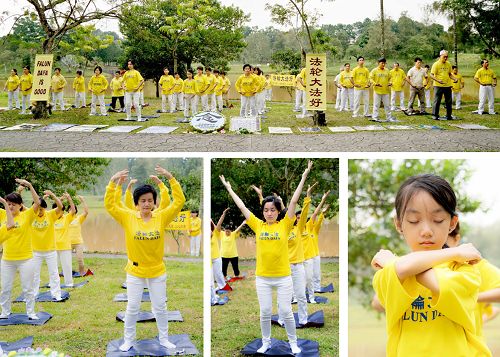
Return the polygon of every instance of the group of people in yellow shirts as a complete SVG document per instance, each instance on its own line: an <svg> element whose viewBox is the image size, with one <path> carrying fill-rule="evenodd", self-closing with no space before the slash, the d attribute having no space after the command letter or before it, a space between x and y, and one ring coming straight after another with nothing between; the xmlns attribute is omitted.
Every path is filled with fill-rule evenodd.
<svg viewBox="0 0 500 357"><path fill-rule="evenodd" d="M264 114L266 106L266 100L271 100L272 87L269 75L264 75L264 72L258 67L253 67L249 64L245 64L243 67L243 74L239 76L235 84L236 91L240 94L240 116L243 117L262 115Z"/></svg>
<svg viewBox="0 0 500 357"><path fill-rule="evenodd" d="M272 292L276 287L280 323L285 326L292 353L297 354L301 351L297 344L296 328L291 305L292 300L298 303L299 324L304 325L308 323L307 303L316 303L314 293L320 290L320 258L318 244L318 236L327 207L323 207L329 192L325 193L309 220L308 213L311 202L311 193L315 185L309 186L301 210L295 212L304 184L313 165L310 160L286 209L281 198L275 195L263 197L261 188L252 186L259 196L261 206L260 219L249 211L223 175L219 177L233 200L244 216L245 220L234 232L227 226L222 233L222 222L227 211L225 209L216 227L212 223L211 251L213 274L220 289L225 282L224 278L227 273L227 264L231 261L235 275L239 275L237 260L236 240L243 225L247 224L256 236L256 287L260 308L260 321L262 336L262 345L257 352L264 353L270 348L271 333ZM217 299L216 295L212 292L212 300ZM219 239L221 246L219 250Z"/></svg>
<svg viewBox="0 0 500 357"><path fill-rule="evenodd" d="M11 293L16 271L19 271L22 289L26 302L26 313L30 319L38 319L35 309L35 300L38 294L40 285L40 272L43 261L47 264L50 280L49 284L51 297L56 301L61 301L61 287L58 269L58 257L61 263L64 279L64 287L73 288L72 255L73 248L77 252L79 271L82 277L85 273L83 259L83 241L81 231L81 227L88 214L88 209L83 196L78 196L83 206L83 212L78 214L77 208L69 194L65 193L59 198L50 190L45 190L41 198L30 182L22 179L15 179L20 188L0 200L6 208L0 210L0 243L4 243L1 264L1 291L0 295L1 319L8 319L11 314ZM32 206L28 208L23 202L21 192L26 188L30 190L33 201ZM47 198L53 201L52 209L48 209ZM66 202L66 210L63 205L62 201Z"/></svg>

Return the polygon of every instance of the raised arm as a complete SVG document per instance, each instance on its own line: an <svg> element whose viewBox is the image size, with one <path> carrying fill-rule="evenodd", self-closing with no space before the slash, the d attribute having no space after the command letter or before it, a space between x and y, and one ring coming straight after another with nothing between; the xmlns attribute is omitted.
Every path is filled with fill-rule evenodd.
<svg viewBox="0 0 500 357"><path fill-rule="evenodd" d="M243 227L246 223L246 220L245 220L239 225L241 226L238 226L234 232L237 234L239 233L239 232Z"/></svg>
<svg viewBox="0 0 500 357"><path fill-rule="evenodd" d="M262 204L264 198L263 197L262 190L262 186L257 187L256 185L251 185L251 187L257 194L259 199L259 203Z"/></svg>
<svg viewBox="0 0 500 357"><path fill-rule="evenodd" d="M33 202L34 202L32 207L35 213L39 211L38 210L40 205L40 198L36 191L33 187L31 183L29 181L22 179L15 179L16 182L21 185L28 188L30 190L32 197Z"/></svg>
<svg viewBox="0 0 500 357"><path fill-rule="evenodd" d="M57 206L55 210L57 217L59 217L62 215L63 211L63 205L61 201L53 192L49 190L46 190L42 193L44 193L44 198L50 197L56 204L56 206Z"/></svg>
<svg viewBox="0 0 500 357"><path fill-rule="evenodd" d="M185 196L183 192L180 184L173 176L169 171L165 170L165 174L164 175L169 181L170 186L172 191L172 197L173 199L170 204L167 208L161 210L163 217L165 225L167 225L176 217L183 207L186 200Z"/></svg>
<svg viewBox="0 0 500 357"><path fill-rule="evenodd" d="M86 202L86 201L83 196L79 195L78 197L83 206L83 211L82 215L86 217L87 217L89 212L88 206Z"/></svg>
<svg viewBox="0 0 500 357"><path fill-rule="evenodd" d="M303 174L301 180L298 185L293 195L288 207L287 214L289 218L294 218L296 206L300 197L305 181L312 167L312 161L308 160L308 165Z"/></svg>
<svg viewBox="0 0 500 357"><path fill-rule="evenodd" d="M111 216L119 222L121 222L121 218L120 211L125 209L120 201L121 197L117 197L116 192L118 190L118 186L121 182L127 178L128 174L128 170L121 170L116 173L111 177L106 189L104 200L104 204L106 209Z"/></svg>
<svg viewBox="0 0 500 357"><path fill-rule="evenodd" d="M124 203L125 207L129 208L130 209L135 209L135 205L133 199L133 195L132 190L134 185L137 181L137 179L130 179L128 183L127 188L125 194Z"/></svg>
<svg viewBox="0 0 500 357"><path fill-rule="evenodd" d="M242 213L245 218L245 219L249 219L251 213L240 198L239 197L233 190L230 183L225 179L223 175L220 175L219 177L222 183L225 187L233 200Z"/></svg>
<svg viewBox="0 0 500 357"><path fill-rule="evenodd" d="M68 192L65 192L63 195L64 198L68 201L69 205L70 208L69 213L74 215L75 213L76 215L76 210L75 205L71 197Z"/></svg>
<svg viewBox="0 0 500 357"><path fill-rule="evenodd" d="M223 212L221 216L218 221L217 225L215 227L216 230L220 232L221 230L222 224L225 218L226 214L229 210L229 208L226 208Z"/></svg>
<svg viewBox="0 0 500 357"><path fill-rule="evenodd" d="M320 213L321 209L321 208L326 200L327 197L330 191L326 191L328 192L325 192L319 204L316 208L312 215L311 220L313 222L317 221L316 220L317 215Z"/></svg>
<svg viewBox="0 0 500 357"><path fill-rule="evenodd" d="M3 197L0 197L0 202L5 208L7 222L6 220L6 229L9 230L15 226L15 224L13 216L11 211L9 207L8 208L8 204L6 201Z"/></svg>
<svg viewBox="0 0 500 357"><path fill-rule="evenodd" d="M160 194L160 204L159 208L162 209L168 207L170 204L171 200L168 189L164 184L163 182L159 184ZM155 170L158 176L167 176L168 171L162 167L157 164L155 167Z"/></svg>

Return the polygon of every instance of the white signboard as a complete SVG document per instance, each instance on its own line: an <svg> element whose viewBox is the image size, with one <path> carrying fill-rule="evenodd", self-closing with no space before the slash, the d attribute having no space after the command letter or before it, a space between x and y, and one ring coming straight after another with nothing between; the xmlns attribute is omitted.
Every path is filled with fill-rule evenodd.
<svg viewBox="0 0 500 357"><path fill-rule="evenodd" d="M261 123L260 118L256 117L233 117L232 119L231 117L230 127L230 131L238 131L243 129L252 132L260 131L261 129Z"/></svg>

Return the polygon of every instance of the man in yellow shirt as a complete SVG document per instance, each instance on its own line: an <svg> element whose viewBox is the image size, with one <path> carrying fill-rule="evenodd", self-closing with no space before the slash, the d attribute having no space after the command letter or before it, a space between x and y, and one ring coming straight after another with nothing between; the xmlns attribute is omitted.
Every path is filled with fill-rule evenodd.
<svg viewBox="0 0 500 357"><path fill-rule="evenodd" d="M127 117L127 120L131 120L131 112L132 104L134 105L137 115L138 120L139 122L148 120L141 118L140 91L141 86L144 84L144 79L138 71L134 69L134 63L131 59L128 62L128 69L123 76L123 83L125 91L125 101Z"/></svg>
<svg viewBox="0 0 500 357"><path fill-rule="evenodd" d="M17 69L12 69L11 71L11 75L8 77L6 82L4 86L4 91L8 91L8 109L10 110L14 109L13 103L15 99L16 105L15 109L20 109L19 96L20 79L19 78L17 73Z"/></svg>
<svg viewBox="0 0 500 357"><path fill-rule="evenodd" d="M174 78L169 74L169 70L166 66L163 70L164 74L160 77L159 84L162 89L162 106L161 113L167 113L167 102L169 103L170 113L174 113L173 95L172 97L174 86Z"/></svg>
<svg viewBox="0 0 500 357"><path fill-rule="evenodd" d="M200 246L202 234L202 222L199 216L198 218L199 211L193 210L191 213L191 218L189 231L190 241L190 255L198 257L200 253Z"/></svg>
<svg viewBox="0 0 500 357"><path fill-rule="evenodd" d="M488 99L488 114L497 114L494 110L494 92L497 82L496 75L493 70L489 69L489 62L486 58L481 61L481 68L475 73L474 80L480 85L479 96L478 114L483 114L486 99Z"/></svg>
<svg viewBox="0 0 500 357"><path fill-rule="evenodd" d="M434 100L432 114L433 120L440 120L439 111L442 98L444 95L446 107L446 120L453 120L452 111L452 90L451 92L452 82L456 81L456 79L452 73L452 65L447 61L448 57L448 51L442 50L440 53L440 57L433 65L430 72L430 76L434 82Z"/></svg>
<svg viewBox="0 0 500 357"><path fill-rule="evenodd" d="M85 108L86 106L86 99L85 80L83 76L83 72L81 70L77 70L76 72L76 76L73 81L73 85L72 86L75 92L75 103L73 107L76 108Z"/></svg>
<svg viewBox="0 0 500 357"><path fill-rule="evenodd" d="M111 109L116 112L116 104L117 100L119 101L120 105L120 110L118 111L122 112L125 111L124 96L123 82L123 78L121 74L119 70L115 71L115 75L113 79L111 81L110 86L112 93Z"/></svg>
<svg viewBox="0 0 500 357"><path fill-rule="evenodd" d="M390 108L389 98L391 82L390 81L391 76L389 70L385 68L386 60L385 58L380 58L378 61L378 66L370 72L370 79L373 86L373 106L372 121L381 122L383 121L379 119L379 112L380 104L383 103L386 116L386 121L393 122L397 122L397 120L392 116Z"/></svg>
<svg viewBox="0 0 500 357"><path fill-rule="evenodd" d="M198 113L198 104L200 101L202 111L208 111L208 102L207 91L209 87L209 84L206 77L203 73L203 67L198 65L197 70L197 74L198 75L194 76L196 96L195 112Z"/></svg>
<svg viewBox="0 0 500 357"><path fill-rule="evenodd" d="M20 86L22 97L22 109L20 114L28 114L26 109L29 109L31 105L30 100L30 96L32 89L33 81L33 77L30 71L30 67L26 65L23 69L23 74L20 78Z"/></svg>
<svg viewBox="0 0 500 357"><path fill-rule="evenodd" d="M224 83L224 79L223 79L220 74L222 72L217 69L214 70L214 75L216 80L215 95L216 96L217 108L218 112L222 112L223 108L223 100L222 96L223 96Z"/></svg>
<svg viewBox="0 0 500 357"><path fill-rule="evenodd" d="M250 64L245 64L243 67L244 73L236 80L235 87L240 96L241 101L240 116L243 117L247 116L249 112L252 117L257 115L256 110L255 95L258 89L259 83L257 77L252 74L252 68Z"/></svg>
<svg viewBox="0 0 500 357"><path fill-rule="evenodd" d="M464 87L464 81L462 75L458 73L458 68L455 64L452 67L453 74L457 80L457 81L453 83L452 90L452 99L456 104L455 109L460 111L461 107L461 91Z"/></svg>
<svg viewBox="0 0 500 357"><path fill-rule="evenodd" d="M94 74L91 78L88 85L89 90L92 94L92 98L90 115L93 116L97 114L96 111L97 102L99 102L101 114L101 116L108 116L106 109L104 98L105 92L108 87L108 82L104 75L102 75L102 67L96 66L94 70Z"/></svg>
<svg viewBox="0 0 500 357"><path fill-rule="evenodd" d="M51 87L52 93L52 98L54 110L55 110L58 102L61 110L65 111L64 98L64 89L67 83L66 79L61 75L61 69L57 67L54 72L54 74L52 77L52 83Z"/></svg>
<svg viewBox="0 0 500 357"><path fill-rule="evenodd" d="M363 98L364 112L364 117L370 117L369 112L369 88L370 86L369 71L364 65L365 61L363 56L359 56L357 59L358 66L353 69L351 81L354 87L353 117L353 118L358 117L360 106L361 98Z"/></svg>
<svg viewBox="0 0 500 357"><path fill-rule="evenodd" d="M353 73L350 68L350 64L345 62L344 69L340 75L340 85L342 86L341 111L351 111L354 107L353 103L354 95L354 86L352 80Z"/></svg>
<svg viewBox="0 0 500 357"><path fill-rule="evenodd" d="M303 68L300 73L296 76L295 81L296 84L295 89L295 103L294 112L301 112L302 108L306 106L305 102L306 102L305 82L306 81L302 78L305 77L305 68Z"/></svg>
<svg viewBox="0 0 500 357"><path fill-rule="evenodd" d="M217 107L216 100L215 89L217 85L216 77L212 74L212 70L210 67L206 67L205 70L205 75L208 85L208 87L206 91L207 99L207 110L210 111L215 112Z"/></svg>
<svg viewBox="0 0 500 357"><path fill-rule="evenodd" d="M174 87L172 95L172 97L174 112L179 111L183 111L184 109L183 87L183 81L180 77L179 73L175 71L174 76Z"/></svg>
<svg viewBox="0 0 500 357"><path fill-rule="evenodd" d="M401 69L399 63L395 62L393 68L390 72L391 74L391 84L392 82L391 91L391 111L400 110L406 110L404 102L405 97L404 94L404 87L406 76L405 72ZM396 98L399 94L400 104L399 108L396 107Z"/></svg>
<svg viewBox="0 0 500 357"><path fill-rule="evenodd" d="M193 78L194 73L192 69L187 69L187 79L183 83L183 87L184 109L184 117L189 119L189 110L191 106L191 115L195 115L197 111L196 81Z"/></svg>

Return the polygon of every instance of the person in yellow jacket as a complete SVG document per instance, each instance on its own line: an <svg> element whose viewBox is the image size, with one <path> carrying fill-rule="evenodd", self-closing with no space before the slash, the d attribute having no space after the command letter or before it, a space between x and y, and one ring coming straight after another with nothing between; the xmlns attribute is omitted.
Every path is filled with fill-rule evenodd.
<svg viewBox="0 0 500 357"><path fill-rule="evenodd" d="M116 103L118 99L120 104L120 108L119 112L124 112L125 110L124 95L123 82L123 78L121 75L120 71L115 71L115 74L113 78L110 83L111 93L112 91L111 107L110 111L117 111L116 107Z"/></svg>
<svg viewBox="0 0 500 357"><path fill-rule="evenodd" d="M244 74L243 74L236 80L235 87L240 96L241 101L240 116L245 118L249 112L252 117L257 115L256 108L255 95L257 91L259 86L259 82L257 78L252 74L252 68L250 64L245 64L243 67Z"/></svg>
<svg viewBox="0 0 500 357"><path fill-rule="evenodd" d="M391 71L390 69L391 79L391 111L402 110L406 110L404 100L405 102L404 86L406 82L406 75L405 71L401 69L399 63L395 62ZM399 96L400 104L398 108L396 105L396 97Z"/></svg>
<svg viewBox="0 0 500 357"><path fill-rule="evenodd" d="M75 92L75 102L74 107L77 108L85 108L86 106L86 99L85 78L83 77L83 73L81 70L77 70L75 78L74 78L72 86Z"/></svg>
<svg viewBox="0 0 500 357"><path fill-rule="evenodd" d="M94 74L89 81L88 86L89 91L92 93L92 98L90 115L92 116L97 115L96 108L98 101L100 106L101 116L108 116L107 112L104 98L106 89L108 88L108 82L106 78L102 73L102 67L96 66L94 70Z"/></svg>
<svg viewBox="0 0 500 357"><path fill-rule="evenodd" d="M178 72L174 72L174 87L172 96L174 112L181 111L185 110L184 109L183 86L183 80L180 76Z"/></svg>
<svg viewBox="0 0 500 357"><path fill-rule="evenodd" d="M196 83L193 77L194 73L192 69L187 69L187 79L183 83L183 88L184 110L184 118L189 118L189 111L191 107L191 115L195 115L197 111L197 102L196 87Z"/></svg>
<svg viewBox="0 0 500 357"><path fill-rule="evenodd" d="M162 89L162 106L161 113L167 113L167 102L169 105L170 113L174 113L173 95L174 85L174 77L169 74L169 70L166 66L163 70L163 74L160 78L158 83Z"/></svg>
<svg viewBox="0 0 500 357"><path fill-rule="evenodd" d="M128 71L125 72L123 76L123 85L125 92L125 104L127 116L127 120L132 120L131 114L132 104L134 105L137 115L137 122L146 121L146 119L142 119L141 115L140 94L140 87L144 84L144 80L142 76L138 71L134 69L134 62L129 59L128 64Z"/></svg>
<svg viewBox="0 0 500 357"><path fill-rule="evenodd" d="M31 108L30 97L32 91L33 81L33 77L30 71L30 67L26 65L23 69L23 73L20 78L20 87L22 98L22 103L21 110L20 114L30 114L26 111Z"/></svg>
<svg viewBox="0 0 500 357"><path fill-rule="evenodd" d="M488 113L492 115L497 114L494 110L494 94L495 88L497 84L497 80L495 72L489 68L489 62L486 58L481 61L481 68L476 72L474 76L474 80L480 85L479 94L479 101L477 113L482 115L484 111L484 106L487 98L488 102Z"/></svg>
<svg viewBox="0 0 500 357"><path fill-rule="evenodd" d="M217 86L217 80L210 67L206 67L205 70L205 75L208 85L208 87L206 91L207 99L207 107L209 111L215 112L217 108L215 89Z"/></svg>
<svg viewBox="0 0 500 357"><path fill-rule="evenodd" d="M453 74L457 80L457 81L453 83L452 88L452 100L455 101L455 107L456 111L461 109L461 100L462 96L461 95L461 91L464 87L464 80L462 75L458 73L458 68L455 64L454 66L453 64L452 69Z"/></svg>
<svg viewBox="0 0 500 357"><path fill-rule="evenodd" d="M7 232L3 244L3 251L0 272L1 281L0 304L1 310L0 319L8 319L11 312L11 295L14 279L17 271L19 270L21 288L26 301L26 313L29 318L35 320L39 319L35 312L35 296L33 290L33 255L31 231L31 227L39 208L40 202L40 198L30 182L22 179L16 179L17 183L29 189L31 193L33 204L30 208L26 208L23 204L23 200L20 194L16 192L11 193L6 196L5 200L8 204L8 208L13 216L15 227ZM2 221L2 226L6 226L6 221ZM8 217L7 213L4 217Z"/></svg>
<svg viewBox="0 0 500 357"><path fill-rule="evenodd" d="M19 95L20 81L17 71L15 68L11 70L11 73L6 82L4 86L4 91L7 91L8 95L8 110L14 109L14 100L16 109L20 109Z"/></svg>
<svg viewBox="0 0 500 357"><path fill-rule="evenodd" d="M173 199L167 208L155 210L157 193L151 185L141 185L134 190L133 197L136 209L132 210L124 206L116 194L117 189L127 179L128 170L119 171L112 176L106 190L104 201L106 210L124 229L128 262L125 269L127 273L127 294L128 300L124 328L124 341L120 348L123 352L129 350L136 344L136 325L142 294L144 287L148 287L150 293L152 308L157 324L160 344L168 349L174 349L176 346L168 340L168 317L166 307L166 270L163 260L165 227L180 213L185 202L185 197L178 181L166 170L157 166L168 179L172 192ZM158 185L163 182L156 176L149 176Z"/></svg>
<svg viewBox="0 0 500 357"><path fill-rule="evenodd" d="M389 250L381 249L374 257L371 264L376 271L373 281L373 286L378 300L386 312L386 328L388 337L386 351L386 356L492 356L490 351L477 333L474 311L476 307L481 279L480 272L475 265L482 259L481 255L472 244L464 244L454 248L443 249L449 234L454 230L458 220L456 211L457 201L455 193L447 181L438 176L430 174L421 174L407 179L400 187L395 199L395 228L401 234L408 245L411 253L398 257Z"/></svg>
<svg viewBox="0 0 500 357"><path fill-rule="evenodd" d="M223 98L224 80L221 76L221 71L215 68L214 73L216 81L215 94L216 97L217 107L218 112L222 112L223 108Z"/></svg>
<svg viewBox="0 0 500 357"><path fill-rule="evenodd" d="M283 318L292 354L297 354L302 351L297 345L296 329L291 304L293 289L288 251L288 240L295 218L295 209L305 182L312 166L312 162L310 160L306 169L302 175L301 179L290 201L287 211L278 223L277 219L279 214L283 209L282 200L274 196L267 196L262 203L262 213L264 221L260 220L248 209L240 198L233 190L230 183L221 174L220 178L222 183L245 218L248 225L256 235L256 287L260 308L260 321L262 336L262 345L256 352L264 354L271 346L271 321L273 288L277 289L279 315Z"/></svg>
<svg viewBox="0 0 500 357"><path fill-rule="evenodd" d="M448 61L448 52L445 50L441 50L439 59L431 66L430 76L433 80L434 90L434 98L432 116L434 120L440 120L439 113L442 98L444 95L446 107L446 120L453 120L452 111L452 90L451 90L453 82L456 82L456 78L453 75L452 70L452 66Z"/></svg>
<svg viewBox="0 0 500 357"><path fill-rule="evenodd" d="M219 219L217 225L213 224L213 220L211 223L212 228L211 245L212 274L212 285L215 278L219 291L222 289L227 290L231 290L228 283L226 283L225 276L223 273L222 268L221 250L219 246L219 242L223 233L222 232L222 224L229 208L226 208ZM212 297L214 297L215 293L215 289L214 289Z"/></svg>
<svg viewBox="0 0 500 357"><path fill-rule="evenodd" d="M201 103L201 111L208 111L208 100L207 91L209 87L209 83L208 83L207 78L203 73L203 67L198 65L197 69L197 73L195 77L194 75L195 87L196 97L195 112L198 113L198 103Z"/></svg>
<svg viewBox="0 0 500 357"><path fill-rule="evenodd" d="M386 58L380 58L378 61L378 66L370 72L370 79L373 86L373 104L372 121L380 122L383 121L379 119L379 112L380 104L383 103L386 116L386 121L393 122L397 122L397 120L392 116L390 107L389 98L391 82L391 75L388 69L385 68L386 62Z"/></svg>
<svg viewBox="0 0 500 357"><path fill-rule="evenodd" d="M354 107L354 102L353 104L354 96L354 87L352 79L353 77L353 73L351 70L349 63L344 63L344 69L340 75L340 83L343 89L342 91L341 106L341 111L351 111Z"/></svg>
<svg viewBox="0 0 500 357"><path fill-rule="evenodd" d="M230 108L230 105L228 95L229 91L231 87L231 82L227 76L226 78L226 73L225 71L221 71L221 76L224 82L223 91L222 96L223 94L224 105L226 108Z"/></svg>
<svg viewBox="0 0 500 357"><path fill-rule="evenodd" d="M75 218L76 210L74 203L70 195L66 191L60 199L61 203L64 199L68 204L68 211L60 216L54 223L56 249L58 258L62 269L64 280L64 284L66 288L71 288L75 285L73 284L72 263L72 252L71 237L69 233L69 229L70 225Z"/></svg>
<svg viewBox="0 0 500 357"><path fill-rule="evenodd" d="M352 108L353 110L352 118L358 117L360 107L361 99L363 99L364 110L363 117L370 117L369 112L369 91L370 85L369 70L365 66L365 60L363 56L358 56L357 61L358 65L352 70L352 74L351 81L354 87L353 104Z"/></svg>
<svg viewBox="0 0 500 357"><path fill-rule="evenodd" d="M54 111L56 109L58 101L62 111L66 110L64 100L64 89L67 83L66 79L64 77L61 73L61 70L58 66L54 71L54 75L52 76L51 83L52 99Z"/></svg>
<svg viewBox="0 0 500 357"><path fill-rule="evenodd" d="M80 202L83 206L83 212L78 214L78 208L75 204L75 217L70 223L68 230L68 234L70 238L71 244L71 249L74 250L77 258L78 266L78 270L81 276L83 276L86 274L84 262L83 251L83 247L82 226L87 217L88 217L89 211L87 204L83 196L79 195L78 197Z"/></svg>
<svg viewBox="0 0 500 357"><path fill-rule="evenodd" d="M191 218L189 231L188 231L190 239L190 256L199 256L200 252L200 246L202 235L202 221L198 215L200 211L194 210L191 213Z"/></svg>

